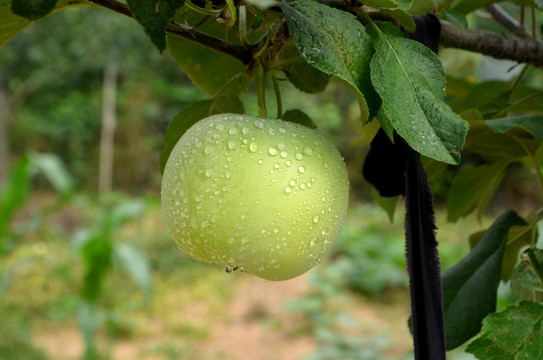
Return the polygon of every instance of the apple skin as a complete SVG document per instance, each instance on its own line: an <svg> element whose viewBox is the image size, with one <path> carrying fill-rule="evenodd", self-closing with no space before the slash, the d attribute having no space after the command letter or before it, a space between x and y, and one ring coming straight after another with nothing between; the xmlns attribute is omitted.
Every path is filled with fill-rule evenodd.
<svg viewBox="0 0 543 360"><path fill-rule="evenodd" d="M164 170L161 195L162 206L168 230L179 247L190 257L199 261L224 265L228 271L238 269L268 280L286 280L303 274L319 262L336 240L343 226L348 202L349 183L345 163L335 146L319 133L301 125L280 120L262 119L247 115L221 114L211 116L198 122L185 132L172 151Z"/></svg>

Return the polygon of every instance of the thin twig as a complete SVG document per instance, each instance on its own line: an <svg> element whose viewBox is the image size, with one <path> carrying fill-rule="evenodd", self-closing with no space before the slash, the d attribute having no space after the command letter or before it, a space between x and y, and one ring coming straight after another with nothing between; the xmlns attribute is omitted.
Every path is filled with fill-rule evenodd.
<svg viewBox="0 0 543 360"><path fill-rule="evenodd" d="M491 14L493 19L498 23L515 35L522 38L529 38L531 37L525 28L497 4L493 4L485 8Z"/></svg>

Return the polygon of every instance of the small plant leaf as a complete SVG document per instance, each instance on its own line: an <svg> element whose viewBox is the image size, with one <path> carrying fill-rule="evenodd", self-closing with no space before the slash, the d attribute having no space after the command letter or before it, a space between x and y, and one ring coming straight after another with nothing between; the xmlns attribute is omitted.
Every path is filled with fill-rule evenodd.
<svg viewBox="0 0 543 360"><path fill-rule="evenodd" d="M282 117L282 120L291 122L295 123L311 128L316 129L317 127L314 123L312 119L305 113L303 111L296 109L292 109L294 110L289 110L284 113Z"/></svg>
<svg viewBox="0 0 543 360"><path fill-rule="evenodd" d="M445 322L447 350L453 349L459 346L480 332L482 320L490 313L495 311L502 261L508 238L509 230L512 226L526 225L525 221L512 211L505 211L492 225L485 233L482 238L470 253L458 263L444 272L442 277L443 291L443 305Z"/></svg>
<svg viewBox="0 0 543 360"><path fill-rule="evenodd" d="M56 5L58 0L12 0L12 4L11 6L13 13L20 16L30 20L37 20L47 15L54 9Z"/></svg>
<svg viewBox="0 0 543 360"><path fill-rule="evenodd" d="M312 66L327 74L336 76L344 80L355 88L359 99L362 120L363 124L372 119L380 108L380 99L371 83L369 66L373 51L368 36L363 25L351 14L308 0L298 0L288 3L282 0L281 7L286 18L289 31L302 57Z"/></svg>
<svg viewBox="0 0 543 360"><path fill-rule="evenodd" d="M376 52L371 62L371 79L383 102L383 111L399 135L407 141L412 148L424 155L433 159L457 165L460 159L460 151L463 146L468 127L468 123L452 111L444 101L445 91L445 78L440 60L431 50L419 43L408 39L388 36L380 31L380 38L375 42Z"/></svg>
<svg viewBox="0 0 543 360"><path fill-rule="evenodd" d="M32 164L28 156L23 156L15 165L12 169L4 185L0 190L0 255L3 249L3 239L8 233L9 222L15 213L24 203L28 196L30 188L30 181L32 170Z"/></svg>
<svg viewBox="0 0 543 360"><path fill-rule="evenodd" d="M64 196L68 196L72 193L74 186L72 177L59 157L53 154L45 154L33 153L31 156L31 160L33 164L45 177L50 183L54 189Z"/></svg>
<svg viewBox="0 0 543 360"><path fill-rule="evenodd" d="M147 296L151 294L152 284L152 278L150 265L148 260L142 252L138 248L131 244L119 243L114 246L114 254L121 265L134 282L142 291Z"/></svg>
<svg viewBox="0 0 543 360"><path fill-rule="evenodd" d="M508 308L502 312L492 314L484 319L481 336L476 339L469 344L466 351L481 360L540 359L543 355L543 305L530 302L522 302L517 306Z"/></svg>
<svg viewBox="0 0 543 360"><path fill-rule="evenodd" d="M110 239L105 236L100 236L95 234L81 247L82 257L86 266L86 270L81 291L81 297L88 302L96 302L99 298L101 293L103 281L104 278L111 265L111 261L112 249Z"/></svg>
<svg viewBox="0 0 543 360"><path fill-rule="evenodd" d="M511 161L507 159L504 159L493 164L487 164L472 168L467 169L459 173L453 181L449 192L447 204L448 208L448 217L449 221L455 221L464 216L470 214L473 210L478 209L479 217L483 214L505 175L505 170Z"/></svg>
<svg viewBox="0 0 543 360"><path fill-rule="evenodd" d="M163 172L170 154L173 149L183 134L193 125L200 120L214 114L225 113L236 113L240 114L244 113L243 105L237 97L229 95L223 95L216 101L213 99L199 101L189 105L173 118L166 131L163 148L160 157L160 171Z"/></svg>
<svg viewBox="0 0 543 360"><path fill-rule="evenodd" d="M536 137L538 141L543 141L543 115L531 114L527 114L525 115L519 115L502 118L487 120L486 123L490 129L500 133L504 133L507 131L516 127L520 127L526 130Z"/></svg>
<svg viewBox="0 0 543 360"><path fill-rule="evenodd" d="M166 34L164 28L168 23L178 9L184 4L184 0L162 0L158 2L146 0L127 0L127 3L136 20L138 21L159 51L162 52L166 47Z"/></svg>
<svg viewBox="0 0 543 360"><path fill-rule="evenodd" d="M301 57L297 49L292 41L288 41L283 47L279 54L280 62L284 62L284 65L281 65L279 69L284 71L289 81L298 89L304 92L311 93L318 93L324 91L328 84L330 76L310 65Z"/></svg>

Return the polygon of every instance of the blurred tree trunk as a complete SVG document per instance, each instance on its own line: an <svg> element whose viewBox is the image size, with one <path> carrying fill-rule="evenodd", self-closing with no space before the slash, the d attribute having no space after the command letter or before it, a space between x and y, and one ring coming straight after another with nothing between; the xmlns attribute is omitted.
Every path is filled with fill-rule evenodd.
<svg viewBox="0 0 543 360"><path fill-rule="evenodd" d="M115 63L108 63L104 69L103 87L102 110L102 119L99 168L99 194L104 195L111 191L112 186L113 166L114 135L116 124L116 97L117 67Z"/></svg>
<svg viewBox="0 0 543 360"><path fill-rule="evenodd" d="M8 90L1 73L0 74L0 189L6 181L8 168L9 154L8 137L7 135L10 121L11 113L11 108L9 103Z"/></svg>

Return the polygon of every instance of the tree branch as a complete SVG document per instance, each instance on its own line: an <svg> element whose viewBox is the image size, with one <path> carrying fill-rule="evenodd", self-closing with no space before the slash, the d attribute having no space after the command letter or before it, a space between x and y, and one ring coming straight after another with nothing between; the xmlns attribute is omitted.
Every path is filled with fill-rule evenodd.
<svg viewBox="0 0 543 360"><path fill-rule="evenodd" d="M441 21L441 35L440 42L442 46L461 49L476 52L499 59L507 59L517 61L523 63L530 63L539 66L543 66L543 42L524 38L508 37L501 34L475 29L462 30L445 21Z"/></svg>
<svg viewBox="0 0 543 360"><path fill-rule="evenodd" d="M539 66L543 66L543 42L527 38L508 37L501 34L475 29L462 30L445 21L441 21L441 37L440 41L443 46L461 49L475 52L501 59L507 59L525 63L529 63ZM260 41L255 44L247 46L232 43L224 40L183 26L171 21L165 28L166 32L194 42L233 57L246 65L253 61L253 56L264 43ZM90 2L109 9L129 17L134 17L127 5L116 0L87 0ZM516 26L514 23L509 25Z"/></svg>
<svg viewBox="0 0 543 360"><path fill-rule="evenodd" d="M235 58L246 65L250 63L252 59L254 50L253 46L249 47L232 43L216 37L200 32L196 30L188 29L172 21L164 28L166 32L194 42L214 50L218 51ZM116 0L87 0L90 2L129 17L133 17L132 13L127 5Z"/></svg>

